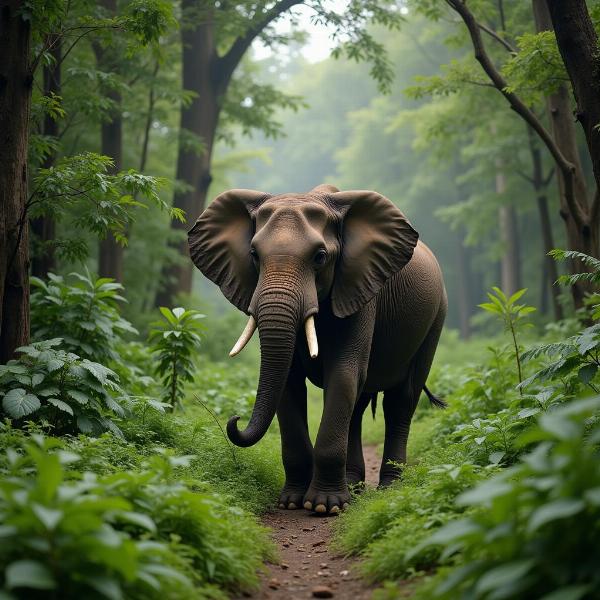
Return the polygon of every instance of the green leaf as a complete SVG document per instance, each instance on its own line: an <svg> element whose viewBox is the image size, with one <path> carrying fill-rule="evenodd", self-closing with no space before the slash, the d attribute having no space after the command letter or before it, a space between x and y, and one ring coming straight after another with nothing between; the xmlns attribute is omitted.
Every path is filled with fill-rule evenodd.
<svg viewBox="0 0 600 600"><path fill-rule="evenodd" d="M177 307L173 309L172 312L178 320L181 319L182 315L184 315L185 311L185 309L181 307Z"/></svg>
<svg viewBox="0 0 600 600"><path fill-rule="evenodd" d="M4 411L11 417L18 419L26 416L34 412L40 408L41 404L39 398L32 394L27 393L23 388L17 388L9 391L4 397L2 403Z"/></svg>
<svg viewBox="0 0 600 600"><path fill-rule="evenodd" d="M52 509L36 503L32 503L32 511L44 525L49 530L54 530L56 526L62 519L64 515L63 511Z"/></svg>
<svg viewBox="0 0 600 600"><path fill-rule="evenodd" d="M571 585L557 589L552 592L541 597L540 600L578 600L586 595L590 590L591 586L588 584L581 584L579 585Z"/></svg>
<svg viewBox="0 0 600 600"><path fill-rule="evenodd" d="M580 512L585 508L585 504L582 500L574 499L561 499L543 505L532 513L528 525L528 530L532 532L549 522L566 518L573 516Z"/></svg>
<svg viewBox="0 0 600 600"><path fill-rule="evenodd" d="M172 313L167 307L159 307L160 311L170 324L175 325L177 325L177 320Z"/></svg>
<svg viewBox="0 0 600 600"><path fill-rule="evenodd" d="M21 588L38 589L55 589L56 584L49 569L41 563L33 560L21 560L12 563L5 569L5 586L9 589Z"/></svg>
<svg viewBox="0 0 600 600"><path fill-rule="evenodd" d="M530 559L510 562L491 569L484 573L477 583L475 589L477 593L482 595L487 592L498 589L508 584L513 584L527 574L531 570L536 562Z"/></svg>
<svg viewBox="0 0 600 600"><path fill-rule="evenodd" d="M88 404L90 397L82 392L74 389L70 389L66 391L68 395L79 403L79 404L84 405Z"/></svg>
<svg viewBox="0 0 600 600"><path fill-rule="evenodd" d="M63 401L59 399L55 398L47 398L47 402L60 410L69 414L73 417L73 410L70 405Z"/></svg>
<svg viewBox="0 0 600 600"><path fill-rule="evenodd" d="M598 370L598 366L594 364L587 364L580 369L578 373L578 377L584 384L588 384L592 381Z"/></svg>

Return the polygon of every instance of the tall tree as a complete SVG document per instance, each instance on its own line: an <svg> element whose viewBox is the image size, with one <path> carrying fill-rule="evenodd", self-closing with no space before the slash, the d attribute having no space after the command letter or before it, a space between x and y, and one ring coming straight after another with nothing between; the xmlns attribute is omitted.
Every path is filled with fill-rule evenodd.
<svg viewBox="0 0 600 600"><path fill-rule="evenodd" d="M30 59L31 24L22 11L22 3L18 0L0 0L0 110L0 317L0 364L11 358L16 348L28 342L29 333L29 290L28 275L29 263L28 240L28 224L26 215L27 193L27 156L33 71Z"/></svg>
<svg viewBox="0 0 600 600"><path fill-rule="evenodd" d="M52 243L55 237L55 221L51 215L37 217L31 220L31 230L39 243L38 251L33 253L31 263L31 274L38 277L45 277L47 273L55 269L56 263L54 249ZM58 100L61 94L62 52L62 40L60 35L50 34L46 43L48 50L48 59L43 68L43 94L50 101ZM52 140L49 152L43 162L43 168L47 168L53 165L56 155L54 144L59 136L59 127L58 118L47 110L43 118L42 133L45 138Z"/></svg>
<svg viewBox="0 0 600 600"><path fill-rule="evenodd" d="M116 84L112 83L104 86L103 92L109 103L110 107L103 119L100 127L101 141L101 154L112 159L111 173L120 172L123 166L122 100L121 93ZM98 272L100 276L111 277L122 283L123 277L123 246L109 232L106 237L99 242L98 265ZM97 40L93 43L93 47L99 70L105 73L117 74L119 54L116 48L112 45ZM117 12L117 0L100 0L99 4L109 16L115 16Z"/></svg>
<svg viewBox="0 0 600 600"><path fill-rule="evenodd" d="M225 1L217 5L201 0L182 0L182 76L184 89L194 92L194 98L189 105L181 105L181 124L176 179L184 184L174 195L174 206L185 211L189 220L194 219L203 210L212 178L211 170L212 156L220 117L234 73L254 41L261 36L268 44L285 43L285 39L271 31L271 25L286 14L294 19L291 9L300 4L308 5L320 20L336 24L338 36L348 35L350 39L342 44L356 58L373 61L372 73L384 86L390 83L391 71L382 46L366 31L366 23L370 21L388 26L396 26L402 17L391 1L362 0L351 4L344 13L339 14L326 8L326 3L319 0L305 3L300 0L280 0L276 2L246 2L233 5ZM163 287L157 296L157 305L171 305L177 292L190 293L193 268L190 260L182 260L174 265L167 265L163 270ZM187 257L187 245L182 232L189 224L172 224L180 233L177 247L180 257ZM190 145L190 136L195 142Z"/></svg>
<svg viewBox="0 0 600 600"><path fill-rule="evenodd" d="M509 83L488 52L483 40L483 33L488 35L516 54L511 44L489 26L479 20L464 0L446 0L446 4L460 16L466 26L473 49L474 55L490 82L505 98L515 113L519 115L534 132L552 156L563 183L561 187L562 197L561 207L571 247L596 257L600 255L598 228L600 221L600 195L596 194L590 203L581 190L577 177L577 169L552 133ZM571 61L577 56L592 70L595 63L590 53L595 45L593 28L589 22L592 33L583 34L576 31L580 25L585 29L581 10L571 13L564 7L573 5L569 2L549 2L550 9L554 3L557 13L563 14L564 20L581 18L576 28L562 28L564 46ZM568 43L569 35L577 33L576 39L586 43L586 51L581 55L572 49L573 44ZM590 155L595 145L593 127L585 127ZM589 93L584 92L586 106L595 104ZM581 301L580 295L575 288L573 293L576 304ZM587 79L579 73L578 84L582 86L582 80ZM600 175L600 153L597 166ZM563 55L563 59L568 71L567 60ZM583 1L574 4L586 6ZM600 101L596 101L600 114Z"/></svg>

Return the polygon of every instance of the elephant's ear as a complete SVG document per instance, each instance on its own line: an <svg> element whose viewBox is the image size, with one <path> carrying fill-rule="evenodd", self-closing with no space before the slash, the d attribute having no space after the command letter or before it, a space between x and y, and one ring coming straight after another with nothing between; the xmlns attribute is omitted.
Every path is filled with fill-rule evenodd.
<svg viewBox="0 0 600 600"><path fill-rule="evenodd" d="M331 194L329 197L341 218L341 254L337 268L332 291L332 306L334 314L338 317L345 317L354 313L371 300L389 278L402 269L410 260L418 240L418 234L412 227L402 212L388 199L373 191L349 191Z"/></svg>
<svg viewBox="0 0 600 600"><path fill-rule="evenodd" d="M250 256L250 246L254 231L254 226L251 216L252 211L270 196L262 192L240 189L234 189L221 194L204 210L188 234L188 240L191 259L204 275L219 286L225 297L240 310L247 312L250 301L258 280L258 274Z"/></svg>

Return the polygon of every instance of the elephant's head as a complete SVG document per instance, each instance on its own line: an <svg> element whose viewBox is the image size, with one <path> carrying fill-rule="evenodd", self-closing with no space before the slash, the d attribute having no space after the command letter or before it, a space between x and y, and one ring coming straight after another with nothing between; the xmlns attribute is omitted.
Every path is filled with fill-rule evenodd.
<svg viewBox="0 0 600 600"><path fill-rule="evenodd" d="M334 315L343 318L355 313L372 298L391 276L403 268L412 256L418 236L399 209L386 198L373 191L339 192L335 187L322 185L305 194L285 194L277 196L250 190L230 190L218 196L202 214L189 233L190 254L194 263L207 277L218 285L227 299L251 318L231 354L239 353L258 326L261 350L260 376L255 407L247 428L243 432L237 429L237 416L229 420L227 430L231 441L240 446L252 445L262 438L273 418L287 379L299 330L304 327L310 354L314 358L318 351L314 320L320 303L330 299Z"/></svg>

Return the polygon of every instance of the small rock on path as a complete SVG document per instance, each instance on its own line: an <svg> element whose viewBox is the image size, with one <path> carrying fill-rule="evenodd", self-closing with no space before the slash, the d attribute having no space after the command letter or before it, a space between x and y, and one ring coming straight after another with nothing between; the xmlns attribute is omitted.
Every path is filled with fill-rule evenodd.
<svg viewBox="0 0 600 600"><path fill-rule="evenodd" d="M331 522L337 517L333 516L318 516L306 510L284 510L276 509L263 517L263 524L272 529L272 537L279 550L280 563L276 565L267 564L267 572L262 576L260 589L252 594L242 596L262 600L306 600L312 598L332 598L358 600L370 600L374 588L364 582L353 567L357 560L350 558L345 558L330 550L331 532ZM376 485L380 459L377 455L374 447L366 446L364 451L368 484Z"/></svg>

